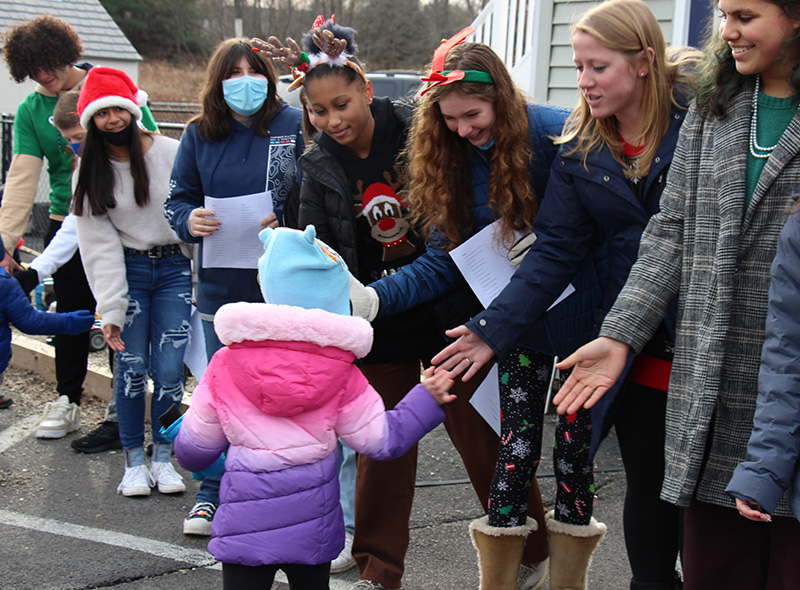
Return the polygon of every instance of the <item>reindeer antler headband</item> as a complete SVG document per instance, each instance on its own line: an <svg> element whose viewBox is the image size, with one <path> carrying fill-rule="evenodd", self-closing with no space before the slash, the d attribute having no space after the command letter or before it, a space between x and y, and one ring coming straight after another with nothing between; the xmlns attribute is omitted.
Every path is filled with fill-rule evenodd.
<svg viewBox="0 0 800 590"><path fill-rule="evenodd" d="M291 70L294 80L288 87L287 91L293 91L303 84L305 76L309 71L318 65L323 64L339 67L349 67L356 71L366 83L367 79L359 65L351 60L351 55L346 52L347 41L343 39L337 39L331 30L321 28L325 21L323 15L318 15L312 26L312 38L315 44L321 51L310 56L302 50L294 39L287 37L285 47L277 37L271 35L266 42L257 38L251 39L251 43L257 46L252 49L265 53L274 60L282 62ZM331 23L334 23L335 15L331 15Z"/></svg>
<svg viewBox="0 0 800 590"><path fill-rule="evenodd" d="M476 30L471 27L466 27L448 40L444 40L434 53L431 66L431 71L428 76L420 80L429 84L420 90L417 96L419 98L435 86L446 85L459 81L495 84L492 76L487 72L476 70L444 70L445 62L448 54L453 47L464 42L468 36Z"/></svg>

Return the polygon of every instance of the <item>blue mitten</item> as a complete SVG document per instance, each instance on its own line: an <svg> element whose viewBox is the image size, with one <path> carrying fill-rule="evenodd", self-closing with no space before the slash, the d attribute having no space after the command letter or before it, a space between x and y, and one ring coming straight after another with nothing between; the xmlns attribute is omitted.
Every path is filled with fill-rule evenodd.
<svg viewBox="0 0 800 590"><path fill-rule="evenodd" d="M174 442L179 430L180 426L183 418L182 414L179 418L166 427L162 426L159 431L162 436L169 442Z"/></svg>
<svg viewBox="0 0 800 590"><path fill-rule="evenodd" d="M79 311L69 312L61 314L64 318L64 326L60 333L71 334L77 334L89 331L95 322L95 317L93 313L86 310L77 310Z"/></svg>

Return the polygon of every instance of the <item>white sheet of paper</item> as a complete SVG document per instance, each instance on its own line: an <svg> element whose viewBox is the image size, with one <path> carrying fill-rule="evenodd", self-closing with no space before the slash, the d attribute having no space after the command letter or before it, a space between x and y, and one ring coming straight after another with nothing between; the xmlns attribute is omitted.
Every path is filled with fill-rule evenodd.
<svg viewBox="0 0 800 590"><path fill-rule="evenodd" d="M452 259L485 309L510 281L517 267L511 264L508 259L508 250L499 246L499 240L494 240L494 233L499 230L500 222L496 221L450 252ZM493 429L500 435L500 412L498 371L495 365L473 395L470 402ZM565 290L548 309L552 309L576 290L570 283Z"/></svg>
<svg viewBox="0 0 800 590"><path fill-rule="evenodd" d="M495 221L462 244L450 251L450 255L461 273L483 306L487 308L495 298L510 281L517 267L511 264L508 258L508 250L498 245L500 241L494 239L495 231L499 231L500 221ZM548 309L552 308L576 290L571 283Z"/></svg>
<svg viewBox="0 0 800 590"><path fill-rule="evenodd" d="M500 437L500 412L499 385L499 372L497 364L494 364L483 381L478 387L471 397L470 402L476 410Z"/></svg>
<svg viewBox="0 0 800 590"><path fill-rule="evenodd" d="M197 308L193 306L190 318L190 339L185 351L184 359L184 363L190 370L199 382L207 366L208 362L202 325L202 321Z"/></svg>
<svg viewBox="0 0 800 590"><path fill-rule="evenodd" d="M218 230L210 236L203 238L202 268L229 268L256 269L258 258L264 253L264 248L257 236L261 229L260 221L273 212L271 191L234 197L220 198L205 196L204 207L213 211L216 217L221 223Z"/></svg>

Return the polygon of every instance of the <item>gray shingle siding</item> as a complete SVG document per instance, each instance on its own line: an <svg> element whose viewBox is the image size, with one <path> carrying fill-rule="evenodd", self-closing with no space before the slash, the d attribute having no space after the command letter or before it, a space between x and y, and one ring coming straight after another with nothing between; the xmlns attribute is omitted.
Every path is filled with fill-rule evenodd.
<svg viewBox="0 0 800 590"><path fill-rule="evenodd" d="M30 20L42 15L48 14L68 22L80 36L84 46L84 57L90 60L107 59L141 61L141 57L103 7L98 0L34 0L12 1L0 0L0 31L5 31L11 25Z"/></svg>

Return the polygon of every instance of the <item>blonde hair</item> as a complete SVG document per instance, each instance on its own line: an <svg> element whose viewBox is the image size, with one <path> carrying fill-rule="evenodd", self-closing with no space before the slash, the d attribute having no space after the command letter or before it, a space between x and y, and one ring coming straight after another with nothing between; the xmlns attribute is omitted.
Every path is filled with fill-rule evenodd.
<svg viewBox="0 0 800 590"><path fill-rule="evenodd" d="M576 106L568 118L561 136L556 139L556 144L566 144L576 139L575 146L569 153L582 153L585 161L589 153L606 145L622 167L626 176L641 176L646 175L660 143L669 128L672 105L682 106L674 95L677 86L689 86L689 73L699 61L702 53L690 48L667 49L662 30L649 7L641 0L606 0L587 12L573 25L572 35L580 31L591 36L606 48L625 53L632 62L641 52L651 48L653 53L648 75L643 79L644 85L640 116L634 136L646 138L644 150L639 158L640 164L636 170L630 170L623 160L622 145L615 117L593 118L586 98L581 92Z"/></svg>
<svg viewBox="0 0 800 590"><path fill-rule="evenodd" d="M538 206L529 178L530 150L528 142L529 131L525 96L516 87L504 64L489 46L478 43L465 43L452 47L445 61L445 70L475 70L490 73L494 84L461 81L431 88L422 98L414 116L406 148L402 156L408 163L410 181L408 199L415 221L429 239L434 231L443 234L447 242L439 245L446 250L452 249L470 235L474 225L469 209L472 202L473 188L470 179L470 143L448 129L441 113L439 102L453 92L491 102L494 109L495 121L491 132L496 145L488 154L491 169L488 188L489 204L502 224L501 241L508 246L513 242L514 230L532 226Z"/></svg>

